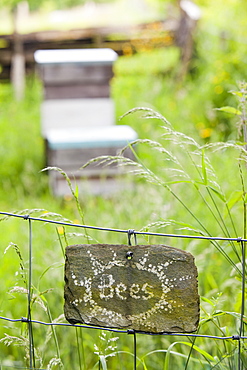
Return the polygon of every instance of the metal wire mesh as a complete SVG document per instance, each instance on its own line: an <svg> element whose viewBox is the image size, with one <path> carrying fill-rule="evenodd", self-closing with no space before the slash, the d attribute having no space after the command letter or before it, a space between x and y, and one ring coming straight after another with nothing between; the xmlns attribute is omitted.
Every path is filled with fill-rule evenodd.
<svg viewBox="0 0 247 370"><path fill-rule="evenodd" d="M25 368L16 366L0 365L0 370L19 369L27 369L46 370L35 368L34 340L33 335L33 325L69 327L84 328L95 330L102 330L117 333L124 333L129 335L133 335L133 369L136 370L137 360L137 334L141 335L158 336L169 336L211 339L222 340L233 340L239 342L238 361L238 370L243 370L243 365L241 359L241 349L240 343L247 339L244 333L245 301L245 273L246 267L245 263L246 255L246 251L245 251L247 239L239 237L235 238L215 237L192 235L184 235L160 233L136 231L132 229L126 230L78 224L30 216L32 215L23 215L6 212L0 212L1 215L7 218L12 217L23 219L28 221L29 239L29 259L28 282L27 309L27 317L23 317L14 319L8 317L0 316L0 320L8 322L17 323L19 322L28 324L29 348L29 367ZM208 335L196 333L160 333L140 332L130 329L126 330L122 330L111 328L105 328L94 326L78 324L51 322L47 322L36 320L31 317L31 302L32 272L33 268L32 263L32 237L33 239L32 224L33 221L55 224L62 226L73 227L103 231L107 231L119 233L124 233L127 235L129 245L131 245L131 237L134 236L136 244L136 236L139 235L154 236L170 238L178 238L195 239L215 241L231 241L239 243L241 246L242 283L241 288L241 303L240 322L238 332L238 334L233 334L229 336L222 336Z"/></svg>

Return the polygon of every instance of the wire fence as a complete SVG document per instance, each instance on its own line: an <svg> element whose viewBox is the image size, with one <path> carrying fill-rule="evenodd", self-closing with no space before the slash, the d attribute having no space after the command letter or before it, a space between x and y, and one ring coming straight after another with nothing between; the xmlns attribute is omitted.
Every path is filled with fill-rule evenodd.
<svg viewBox="0 0 247 370"><path fill-rule="evenodd" d="M132 229L119 229L85 225L49 219L38 217L34 217L28 214L21 214L5 212L0 212L3 217L0 220L11 217L22 219L28 222L29 241L28 254L28 283L27 306L27 317L15 318L0 316L1 321L16 323L26 323L28 327L29 351L29 370L36 369L35 364L34 345L33 330L33 325L39 325L52 327L56 326L61 327L66 327L83 328L95 330L101 330L116 333L123 333L133 336L133 369L136 370L137 366L137 335L162 336L212 339L224 341L231 340L238 342L238 370L244 370L244 366L241 357L241 342L247 339L244 328L245 322L245 298L246 252L246 245L247 239L240 237L234 238L206 236L200 235L184 235L143 231L136 231ZM33 319L31 313L32 287L32 273L33 267L32 263L33 245L33 237L32 222L42 222L50 224L54 224L59 226L74 227L78 228L119 233L126 234L129 246L134 236L135 245L137 245L137 236L139 235L183 239L194 239L216 241L237 242L241 247L241 270L242 274L241 289L241 307L240 312L239 327L237 331L231 335L225 336L220 336L195 333L155 333L139 331L131 329L124 330L97 326L54 322L46 322ZM0 370L2 369L0 364Z"/></svg>

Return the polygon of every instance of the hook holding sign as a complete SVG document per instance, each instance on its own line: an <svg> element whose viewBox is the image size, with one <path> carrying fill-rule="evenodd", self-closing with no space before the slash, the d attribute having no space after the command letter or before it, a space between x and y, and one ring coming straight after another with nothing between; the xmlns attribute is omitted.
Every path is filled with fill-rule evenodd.
<svg viewBox="0 0 247 370"><path fill-rule="evenodd" d="M135 231L136 230L130 229L128 231L128 245L131 246L131 236L134 235L135 246L136 244L137 246L137 239Z"/></svg>

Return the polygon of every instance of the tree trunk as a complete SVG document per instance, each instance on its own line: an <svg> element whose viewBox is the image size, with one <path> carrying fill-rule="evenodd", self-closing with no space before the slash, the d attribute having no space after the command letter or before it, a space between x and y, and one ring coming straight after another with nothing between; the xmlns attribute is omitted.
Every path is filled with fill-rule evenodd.
<svg viewBox="0 0 247 370"><path fill-rule="evenodd" d="M180 47L181 51L181 57L182 67L180 73L183 78L188 70L190 61L192 57L194 40L193 39L193 34L200 16L200 10L192 1L188 0L181 0L179 4L180 10L180 15L181 13L179 25L176 35L176 44Z"/></svg>
<svg viewBox="0 0 247 370"><path fill-rule="evenodd" d="M18 25L19 15L21 3L16 5L13 11L13 23L14 27L13 34L13 48L11 64L11 80L14 91L14 95L16 100L20 100L24 97L25 83L25 63L24 50L23 46L22 35L18 31Z"/></svg>

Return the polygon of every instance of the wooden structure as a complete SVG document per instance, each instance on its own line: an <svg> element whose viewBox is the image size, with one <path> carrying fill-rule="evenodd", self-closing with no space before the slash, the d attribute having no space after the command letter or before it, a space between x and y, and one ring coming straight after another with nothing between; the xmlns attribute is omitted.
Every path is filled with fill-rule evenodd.
<svg viewBox="0 0 247 370"><path fill-rule="evenodd" d="M119 126L115 125L114 103L110 96L110 80L113 75L113 64L118 55L111 49L73 49L71 50L42 50L35 52L35 58L44 87L44 100L41 107L41 126L42 134L46 142L46 148L47 166L60 168L68 174L72 181L82 177L87 178L87 190L94 193L103 193L110 184L115 182L115 178L119 171L112 168L104 168L97 166L89 166L86 170L78 171L84 164L95 157L103 155L116 155L119 150L137 138L135 131L127 126ZM64 195L70 191L61 173L52 171L50 175L52 191L57 195ZM80 185L85 185L85 181L79 180Z"/></svg>
<svg viewBox="0 0 247 370"><path fill-rule="evenodd" d="M76 49L101 48L110 48L120 55L124 54L129 51L136 52L141 44L151 48L164 47L168 46L174 43L174 36L178 26L177 20L170 19L163 21L158 21L151 23L128 27L102 27L82 29L74 29L67 31L53 30L28 33L19 35L21 41L23 45L23 49L26 71L33 71L35 64L34 53L38 50ZM14 35L0 35L0 79L10 79L11 60L14 52Z"/></svg>
<svg viewBox="0 0 247 370"><path fill-rule="evenodd" d="M36 50L44 50L94 48L111 48L119 55L133 53L143 50L176 45L181 49L181 61L186 65L192 56L193 48L193 36L196 25L200 17L200 9L190 0L181 0L178 5L180 9L176 17L173 16L152 22L129 26L95 27L83 29L73 29L65 31L57 30L50 30L23 34L0 35L0 79L10 79L11 61L16 51L17 43L22 50L26 71L33 71L35 63L34 54Z"/></svg>
<svg viewBox="0 0 247 370"><path fill-rule="evenodd" d="M65 305L64 309L66 319L73 324L80 323L106 327L111 327L155 333L169 332L174 333L192 332L197 330L199 319L199 301L197 277L197 271L194 261L194 257L189 253L175 248L162 245L138 245L134 246L122 245L89 245L70 245L66 249L65 278Z"/></svg>

